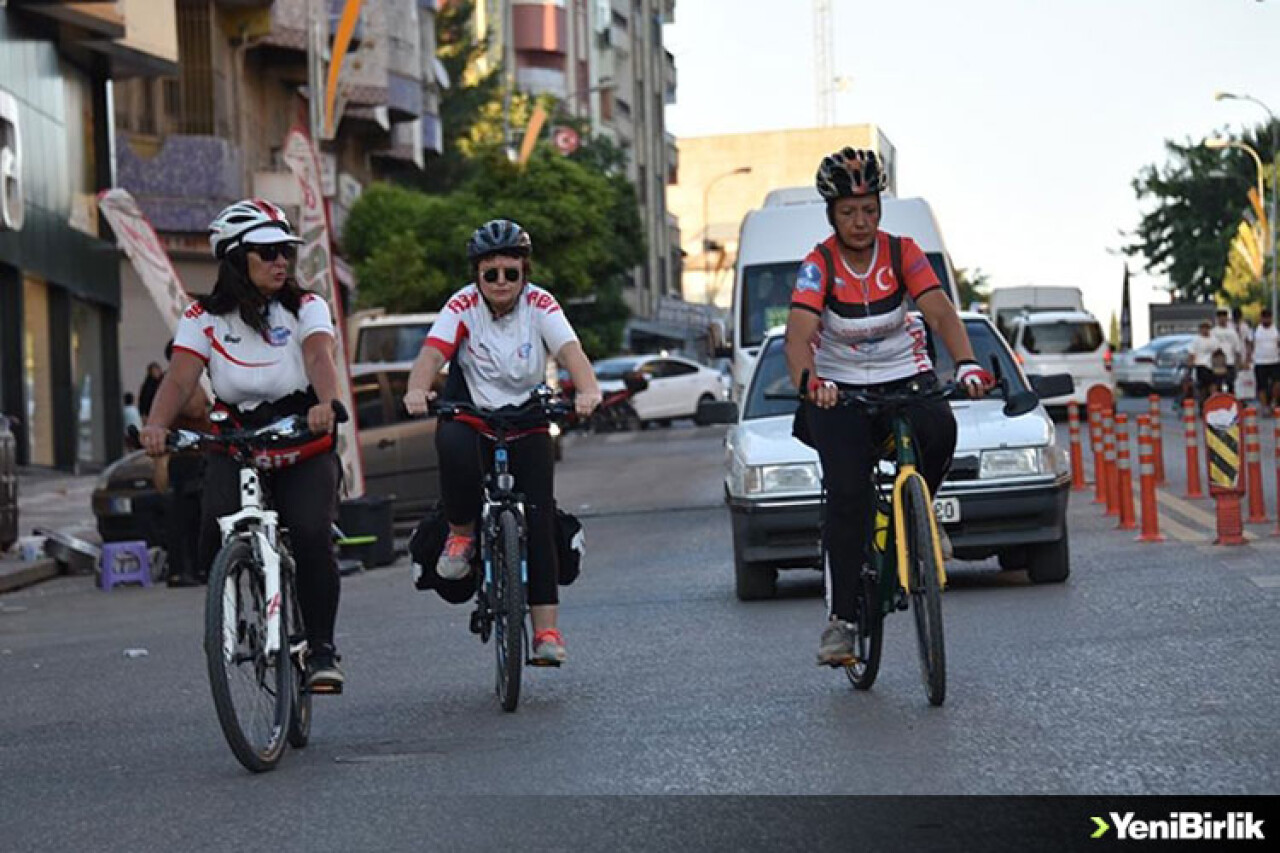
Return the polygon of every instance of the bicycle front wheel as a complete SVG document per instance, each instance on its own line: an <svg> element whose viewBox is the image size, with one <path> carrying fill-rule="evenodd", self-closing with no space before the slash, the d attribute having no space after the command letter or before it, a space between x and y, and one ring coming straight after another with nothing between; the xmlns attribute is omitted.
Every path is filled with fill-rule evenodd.
<svg viewBox="0 0 1280 853"><path fill-rule="evenodd" d="M869 567L864 567L860 574L861 593L858 616L854 637L854 662L845 667L846 676L857 690L869 690L877 678L881 655L883 634L883 611L881 605L878 573Z"/></svg>
<svg viewBox="0 0 1280 853"><path fill-rule="evenodd" d="M909 478L904 485L903 492L908 573L911 585L911 608L915 621L921 670L929 703L935 706L943 704L946 692L946 663L938 566L932 522L932 508L923 479L917 475Z"/></svg>
<svg viewBox="0 0 1280 853"><path fill-rule="evenodd" d="M494 631L496 655L496 689L503 711L514 712L518 706L523 666L524 638L523 634L526 605L523 571L524 551L519 522L514 512L506 509L497 518L497 546L494 550L495 561L493 579L495 591L494 602Z"/></svg>
<svg viewBox="0 0 1280 853"><path fill-rule="evenodd" d="M281 651L269 654L266 650L267 630L267 606L264 576L250 539L241 537L227 542L214 560L208 581L204 645L210 684L218 719L226 741L241 764L254 773L273 769L281 757L286 743L292 697L292 672L284 619L279 620Z"/></svg>
<svg viewBox="0 0 1280 853"><path fill-rule="evenodd" d="M312 695L306 688L306 660L308 649L304 624L294 582L295 573L291 568L283 572L282 589L287 599L287 607L282 611L288 615L287 635L289 640L290 678L292 707L288 732L288 744L296 749L308 746L312 717Z"/></svg>

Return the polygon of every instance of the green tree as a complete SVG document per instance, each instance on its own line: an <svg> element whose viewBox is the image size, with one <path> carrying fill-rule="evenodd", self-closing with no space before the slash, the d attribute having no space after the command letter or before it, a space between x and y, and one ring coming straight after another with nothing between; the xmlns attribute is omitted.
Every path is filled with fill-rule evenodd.
<svg viewBox="0 0 1280 853"><path fill-rule="evenodd" d="M360 307L383 307L393 312L437 311L452 293L472 279L464 247L473 229L489 218L502 217L516 220L531 233L534 243L534 280L557 296L582 338L589 355L597 357L617 351L628 313L621 295L622 284L631 268L643 260L644 242L633 190L624 177L600 174L540 144L524 167L514 164L496 150L481 155L470 181L447 195L431 195L384 183L369 188L351 209L343 241L357 269Z"/></svg>
<svg viewBox="0 0 1280 853"><path fill-rule="evenodd" d="M1200 301L1211 299L1220 291L1228 262L1229 245L1248 206L1247 193L1256 183L1256 168L1250 155L1238 149L1213 150L1190 138L1184 142L1165 141L1169 161L1164 166L1146 165L1131 184L1139 200L1149 204L1124 251L1132 257L1142 256L1147 272L1167 275L1174 299ZM1265 124L1246 133L1243 140L1257 150L1266 164L1271 162L1270 135Z"/></svg>
<svg viewBox="0 0 1280 853"><path fill-rule="evenodd" d="M974 268L971 273L967 268L955 268L956 283L959 295L959 308L966 309L975 302L986 303L990 296L990 286L989 275L979 268Z"/></svg>

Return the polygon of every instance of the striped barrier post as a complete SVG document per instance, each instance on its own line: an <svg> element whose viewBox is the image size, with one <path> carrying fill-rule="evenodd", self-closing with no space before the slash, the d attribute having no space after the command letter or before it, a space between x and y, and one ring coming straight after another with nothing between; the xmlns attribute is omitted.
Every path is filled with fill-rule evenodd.
<svg viewBox="0 0 1280 853"><path fill-rule="evenodd" d="M1139 464L1141 519L1141 529L1138 542L1162 542L1163 538L1159 531L1156 485L1157 480L1153 448L1153 439L1150 416L1140 414L1138 421Z"/></svg>
<svg viewBox="0 0 1280 853"><path fill-rule="evenodd" d="M1190 498L1200 498L1204 496L1201 485L1198 457L1198 425L1196 419L1196 405L1194 401L1186 398L1183 402L1183 418L1186 449L1186 464L1187 486L1185 497Z"/></svg>
<svg viewBox="0 0 1280 853"><path fill-rule="evenodd" d="M1087 409L1092 451L1095 488L1095 493L1091 503L1099 505L1106 503L1106 491L1105 468L1103 458L1104 450L1103 446L1101 409L1091 404Z"/></svg>
<svg viewBox="0 0 1280 853"><path fill-rule="evenodd" d="M1245 464L1243 474L1244 486L1248 496L1248 513L1246 523L1265 523L1267 519L1262 474L1262 461L1261 444L1256 407L1247 404L1244 409L1244 434Z"/></svg>
<svg viewBox="0 0 1280 853"><path fill-rule="evenodd" d="M1273 424L1276 452L1275 456L1276 462L1277 502L1277 523L1272 535L1275 536L1280 536L1280 406L1273 409L1274 426Z"/></svg>
<svg viewBox="0 0 1280 853"><path fill-rule="evenodd" d="M1157 484L1165 484L1165 477L1161 416L1161 397L1157 394L1150 394L1149 399L1149 416L1156 480Z"/></svg>
<svg viewBox="0 0 1280 853"><path fill-rule="evenodd" d="M1115 428L1113 413L1105 409L1102 413L1102 424L1104 448L1104 477L1106 481L1106 505L1105 516L1119 516L1119 486L1116 465L1116 451Z"/></svg>
<svg viewBox="0 0 1280 853"><path fill-rule="evenodd" d="M1115 416L1115 439L1117 447L1117 478L1119 522L1118 529L1132 530L1137 528L1134 507L1132 473L1130 461L1131 438L1127 415L1122 413Z"/></svg>
<svg viewBox="0 0 1280 853"><path fill-rule="evenodd" d="M1210 492L1215 501L1217 535L1214 544L1225 545L1242 545L1247 543L1243 535L1241 464L1241 418L1239 404L1230 394L1214 393L1204 403L1206 455Z"/></svg>
<svg viewBox="0 0 1280 853"><path fill-rule="evenodd" d="M1078 491L1087 489L1084 467L1083 450L1081 442L1081 430L1078 404L1072 400L1068 405L1068 413L1070 440L1070 460L1072 468L1072 489Z"/></svg>

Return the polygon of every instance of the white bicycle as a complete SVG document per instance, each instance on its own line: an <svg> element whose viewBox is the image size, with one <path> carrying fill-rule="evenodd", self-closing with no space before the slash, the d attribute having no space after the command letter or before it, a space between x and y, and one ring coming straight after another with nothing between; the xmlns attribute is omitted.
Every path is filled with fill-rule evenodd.
<svg viewBox="0 0 1280 853"><path fill-rule="evenodd" d="M223 543L210 569L206 599L204 647L211 689L221 729L234 755L248 769L257 773L275 768L287 745L305 747L310 737L311 697L305 686L307 639L295 588L295 567L286 532L272 506L268 480L261 477L255 456L274 447L287 446L311 435L304 416L290 416L260 428L222 432L217 435L185 430L171 431L166 444L171 451L215 447L223 449L239 466L241 509L218 519ZM346 410L334 403L338 422L346 421Z"/></svg>

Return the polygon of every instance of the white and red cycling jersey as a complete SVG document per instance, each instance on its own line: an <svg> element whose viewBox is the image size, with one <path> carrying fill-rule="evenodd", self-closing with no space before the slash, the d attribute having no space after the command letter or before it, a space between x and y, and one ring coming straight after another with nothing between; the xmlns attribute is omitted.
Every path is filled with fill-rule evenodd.
<svg viewBox="0 0 1280 853"><path fill-rule="evenodd" d="M236 312L213 316L196 302L187 309L179 323L174 340L174 349L193 353L206 364L214 393L218 400L247 411L308 388L310 384L305 370L302 343L313 334L335 335L328 304L315 294L305 293L297 316L274 300L269 305L267 316L268 333L264 335L249 327Z"/></svg>
<svg viewBox="0 0 1280 853"><path fill-rule="evenodd" d="M468 285L453 295L442 310L423 345L437 349L448 361L456 355L473 402L480 408L495 409L524 402L535 388L544 381L548 354L556 354L565 344L579 340L555 298L541 287L528 282L520 295L514 309L501 317L495 318L475 284Z"/></svg>
<svg viewBox="0 0 1280 853"><path fill-rule="evenodd" d="M790 307L810 311L822 319L813 341L815 368L818 378L855 385L874 385L903 379L932 369L924 323L919 313L907 311L906 295L916 299L941 285L926 256L913 239L900 237L902 274L905 281L900 282L892 267L889 235L882 231L877 234L871 262L864 275L855 273L842 256L834 234L809 253L797 272Z"/></svg>

